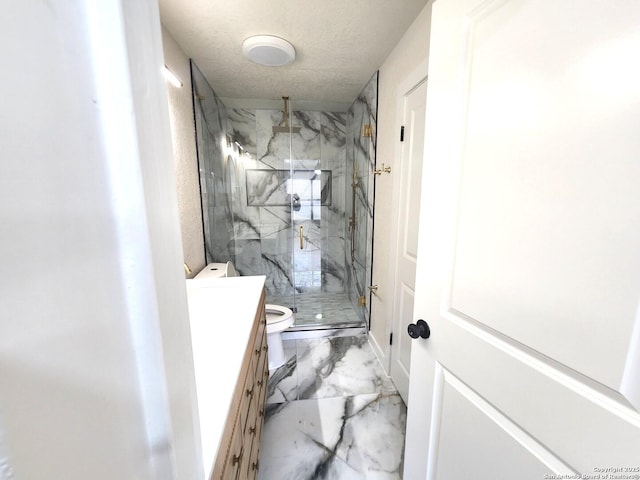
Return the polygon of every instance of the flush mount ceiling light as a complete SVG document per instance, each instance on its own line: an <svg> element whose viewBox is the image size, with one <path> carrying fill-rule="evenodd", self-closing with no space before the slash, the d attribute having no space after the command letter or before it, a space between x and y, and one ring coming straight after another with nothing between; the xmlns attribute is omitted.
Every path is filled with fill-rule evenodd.
<svg viewBox="0 0 640 480"><path fill-rule="evenodd" d="M295 49L291 43L281 38L269 35L258 35L247 38L243 43L243 52L246 57L255 63L266 66L283 66L292 62L295 58Z"/></svg>

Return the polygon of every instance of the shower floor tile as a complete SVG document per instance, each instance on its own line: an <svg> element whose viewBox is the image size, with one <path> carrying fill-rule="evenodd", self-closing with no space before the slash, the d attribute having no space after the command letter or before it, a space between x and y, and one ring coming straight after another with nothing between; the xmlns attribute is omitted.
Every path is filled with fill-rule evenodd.
<svg viewBox="0 0 640 480"><path fill-rule="evenodd" d="M292 329L314 326L331 327L336 325L343 327L360 326L364 324L364 320L358 315L346 294L340 293L311 292L309 293L297 294L295 304L297 311L295 314L295 323ZM267 297L267 303L276 304L291 307L292 297Z"/></svg>

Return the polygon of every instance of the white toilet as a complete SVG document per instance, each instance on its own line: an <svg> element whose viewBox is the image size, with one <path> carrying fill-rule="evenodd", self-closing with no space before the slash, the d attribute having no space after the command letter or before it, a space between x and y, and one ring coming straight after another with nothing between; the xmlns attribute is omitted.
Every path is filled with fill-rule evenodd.
<svg viewBox="0 0 640 480"><path fill-rule="evenodd" d="M281 366L285 363L286 359L284 354L282 341L281 332L293 325L295 319L291 309L279 305L269 304L265 304L267 325L266 327L268 348L268 362L269 370L275 369Z"/></svg>
<svg viewBox="0 0 640 480"><path fill-rule="evenodd" d="M225 263L211 263L205 266L194 278L195 279L215 278L226 277L235 277L239 275L234 266L232 262L227 262Z"/></svg>
<svg viewBox="0 0 640 480"><path fill-rule="evenodd" d="M267 325L266 328L268 348L268 365L270 370L276 369L284 364L286 360L283 349L281 333L293 324L295 319L291 309L278 305L270 304L265 305ZM230 261L225 263L210 263L200 272L193 278L197 279L228 277L233 277L239 275L234 266Z"/></svg>

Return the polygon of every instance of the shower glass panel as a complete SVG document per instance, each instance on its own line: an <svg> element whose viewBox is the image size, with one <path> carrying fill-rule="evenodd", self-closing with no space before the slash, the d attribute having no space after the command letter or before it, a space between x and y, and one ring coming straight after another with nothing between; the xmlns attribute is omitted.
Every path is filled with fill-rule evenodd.
<svg viewBox="0 0 640 480"><path fill-rule="evenodd" d="M348 249L346 262L348 273L347 291L349 299L355 311L359 312L364 320L369 325L371 293L368 288L372 278L373 238L374 174L376 162L377 101L378 87L378 73L376 72L358 96L347 113L346 178L347 178L348 201L346 205Z"/></svg>
<svg viewBox="0 0 640 480"><path fill-rule="evenodd" d="M293 308L296 320L293 330L333 329L347 327L364 327L369 321L369 286L371 275L371 238L373 215L373 168L375 164L375 130L377 73L347 112L326 112L304 109L293 102L287 105L288 119L284 114L284 108L269 110L263 109L229 108L220 100L193 62L192 73L198 157L200 173L207 263L233 261L240 275L266 275L267 302ZM363 125L371 125L373 136L362 137Z"/></svg>
<svg viewBox="0 0 640 480"><path fill-rule="evenodd" d="M295 328L302 329L355 327L368 324L368 310L364 296L368 284L366 278L370 273L366 259L359 257L360 252L370 253L368 230L369 180L369 141L365 142L367 147L367 158L354 159L355 149L349 154L348 141L357 137L351 130L361 131L361 127L348 120L355 118L353 113L312 112L297 108L294 100L289 117L293 126L301 126L300 132L291 134L291 179L289 183L291 199L291 220L294 245L292 249L296 315ZM351 173L356 164L358 182L356 194L361 199L354 204Z"/></svg>
<svg viewBox="0 0 640 480"><path fill-rule="evenodd" d="M274 138L285 137L290 143L290 156L284 161L290 166L284 192L289 205L291 232L291 257L293 297L289 304L296 312L294 329L338 328L345 326L361 327L365 323L355 312L346 298L345 289L346 274L344 250L344 203L345 143L345 114L310 111L299 109L292 103L287 116L290 123L290 130L285 132L280 124L273 129ZM268 295L268 301L280 304L288 299Z"/></svg>

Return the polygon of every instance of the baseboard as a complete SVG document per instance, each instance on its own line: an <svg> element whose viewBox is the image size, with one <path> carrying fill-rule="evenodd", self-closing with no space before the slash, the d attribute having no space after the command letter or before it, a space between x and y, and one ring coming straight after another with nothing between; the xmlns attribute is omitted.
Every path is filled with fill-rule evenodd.
<svg viewBox="0 0 640 480"><path fill-rule="evenodd" d="M386 374L388 375L390 374L389 369L390 371L389 360L383 349L380 346L373 335L368 335L368 341L371 347L379 362L383 368Z"/></svg>

